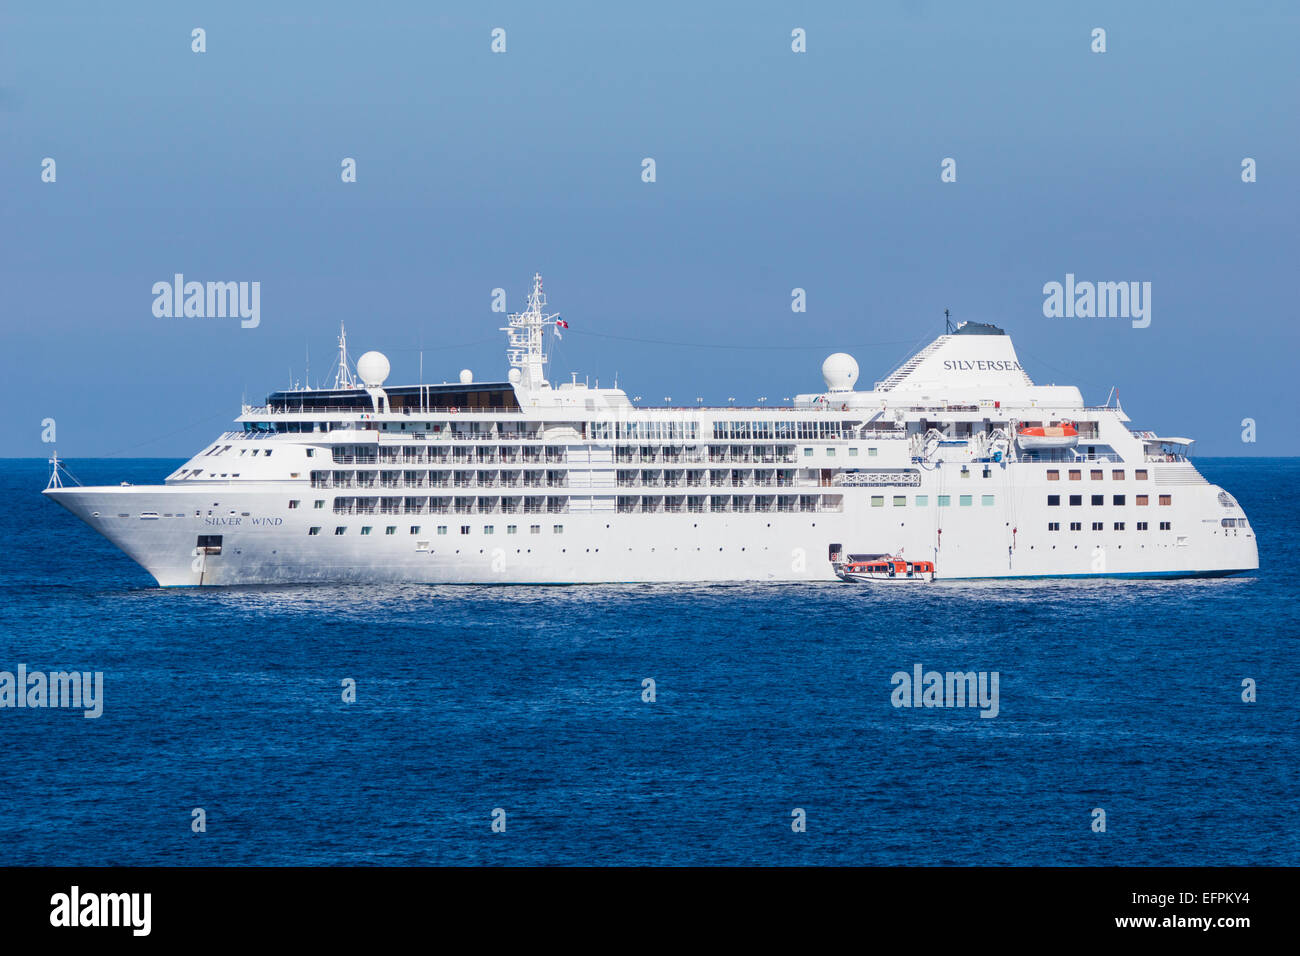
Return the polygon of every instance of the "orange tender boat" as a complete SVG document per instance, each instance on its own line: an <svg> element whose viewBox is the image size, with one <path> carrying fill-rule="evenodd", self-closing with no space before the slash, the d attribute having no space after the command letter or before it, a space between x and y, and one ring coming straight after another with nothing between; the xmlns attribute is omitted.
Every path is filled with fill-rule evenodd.
<svg viewBox="0 0 1300 956"><path fill-rule="evenodd" d="M1073 422L1063 421L1054 426L1040 426L1030 427L1022 426L1016 431L1017 442L1022 448L1033 449L1075 447L1078 442L1078 430Z"/></svg>

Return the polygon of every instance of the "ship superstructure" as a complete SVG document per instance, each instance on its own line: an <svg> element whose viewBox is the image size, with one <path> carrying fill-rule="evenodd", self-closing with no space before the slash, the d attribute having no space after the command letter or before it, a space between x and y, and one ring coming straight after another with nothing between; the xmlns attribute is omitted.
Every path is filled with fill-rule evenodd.
<svg viewBox="0 0 1300 956"><path fill-rule="evenodd" d="M44 492L108 538L165 586L337 582L517 583L760 581L835 581L833 564L844 553L896 554L935 563L937 579L1224 575L1258 568L1255 534L1233 496L1206 481L1188 459L1191 440L1135 430L1119 406L1085 406L1078 388L1033 385L1004 330L969 322L948 330L867 391L857 390L858 363L841 352L823 362L824 390L798 395L788 407L640 407L620 389L548 381L545 336L558 317L548 314L540 275L535 277L526 310L509 316L507 380L479 384L467 370L453 383L386 386L390 363L376 351L359 357L354 381L341 336L340 373L333 388L276 391L260 406L245 406L236 424L156 486L70 487L56 481Z"/></svg>

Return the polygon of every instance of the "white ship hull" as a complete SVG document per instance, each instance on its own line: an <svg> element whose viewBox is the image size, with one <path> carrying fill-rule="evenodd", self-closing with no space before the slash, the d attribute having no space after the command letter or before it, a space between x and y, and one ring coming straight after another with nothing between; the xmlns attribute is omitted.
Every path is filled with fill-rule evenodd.
<svg viewBox="0 0 1300 956"><path fill-rule="evenodd" d="M1234 574L1259 568L1253 529L1220 527L1219 487L1205 483L1180 486L1173 506L1106 508L1105 531L1047 531L1048 520L1101 509L1031 506L1061 484L1043 481L1043 466L1020 465L1038 478L1013 491L1016 515L1005 506L871 507L881 489L845 488L843 512L789 513L602 513L459 515L370 515L371 535L358 535L359 518L305 509L285 510L289 497L310 501L311 489L275 486L192 489L169 486L144 486L53 489L45 493L100 532L165 586L346 583L562 584L566 583L836 581L828 555L834 543L847 552L890 552L937 560L936 579L1201 576ZM961 480L955 465L944 478L932 473L920 487L884 490L888 502L894 490L935 500L940 487L954 488ZM221 554L195 555L197 535L222 534ZM1000 467L996 479L967 479L973 490L1007 487ZM1143 518L1168 520L1175 531L1133 530ZM350 527L346 536L331 533L340 524ZM1117 519L1127 530L1112 530Z"/></svg>

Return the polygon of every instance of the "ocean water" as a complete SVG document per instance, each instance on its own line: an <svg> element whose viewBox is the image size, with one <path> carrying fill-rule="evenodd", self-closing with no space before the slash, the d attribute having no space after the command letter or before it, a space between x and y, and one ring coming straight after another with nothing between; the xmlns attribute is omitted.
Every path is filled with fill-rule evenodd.
<svg viewBox="0 0 1300 956"><path fill-rule="evenodd" d="M1300 864L1298 744L1297 459L1200 459L1199 468L1238 497L1259 535L1260 573L1218 580L956 584L882 590L850 586L354 587L165 590L95 533L39 495L48 467L33 460L0 461L0 483L13 520L0 553L0 669L103 671L104 715L91 721L72 710L0 710L0 864L1152 864ZM894 709L890 676L920 663L925 669L999 671L999 716L985 720L976 709ZM85 483L156 482L177 463L157 460L70 461ZM1257 681L1258 702L1241 701L1243 678ZM207 832L191 832L192 810L205 809ZM807 832L792 832L792 809L806 811ZM341 681L356 680L356 703L343 703ZM1106 833L1092 832L1093 808L1106 811ZM642 679L656 681L656 701L642 702ZM492 832L493 809L505 810L506 832Z"/></svg>

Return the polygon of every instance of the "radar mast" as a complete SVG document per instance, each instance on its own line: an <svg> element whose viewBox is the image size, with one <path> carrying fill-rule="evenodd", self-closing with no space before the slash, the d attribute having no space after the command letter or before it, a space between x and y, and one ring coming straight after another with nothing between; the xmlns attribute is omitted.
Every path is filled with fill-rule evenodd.
<svg viewBox="0 0 1300 956"><path fill-rule="evenodd" d="M520 385L531 390L548 386L543 370L548 358L543 349L543 337L545 328L557 318L557 314L544 314L543 309L546 303L541 274L536 272L533 281L533 288L527 299L526 311L508 314L508 326L500 329L508 333L509 344L507 353L510 365L520 370Z"/></svg>

